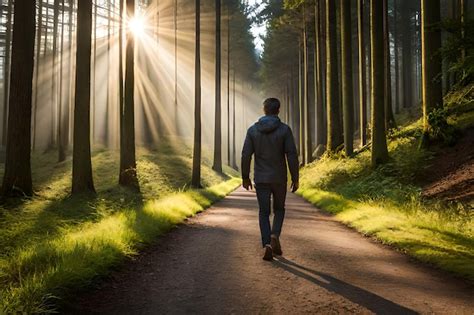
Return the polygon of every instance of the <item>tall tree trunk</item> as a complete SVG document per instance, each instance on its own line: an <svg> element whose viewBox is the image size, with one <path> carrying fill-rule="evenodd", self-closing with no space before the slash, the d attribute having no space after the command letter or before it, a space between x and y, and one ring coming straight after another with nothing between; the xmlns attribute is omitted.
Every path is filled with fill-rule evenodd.
<svg viewBox="0 0 474 315"><path fill-rule="evenodd" d="M110 117L111 113L110 106L110 65L111 63L110 58L111 36L111 4L110 0L107 3L107 45L106 56L107 60L106 69L106 96L104 120L104 144L107 149L110 145Z"/></svg>
<svg viewBox="0 0 474 315"><path fill-rule="evenodd" d="M64 14L65 9L64 2L66 0L61 0L61 4L62 8L61 13L61 29L60 50L59 73L59 82L58 115L58 162L63 162L66 158L67 143L66 145L67 140L68 130L64 130L64 121L65 105L68 105L67 102L63 102L63 86L64 56Z"/></svg>
<svg viewBox="0 0 474 315"><path fill-rule="evenodd" d="M383 1L371 1L371 10L370 14L371 24L370 28L371 32L372 72L371 78L372 82L372 92L371 90L372 104L372 164L374 167L380 164L387 162L388 158L388 154L385 129L385 83L386 77L385 73L384 46L384 31L383 27L384 13Z"/></svg>
<svg viewBox="0 0 474 315"><path fill-rule="evenodd" d="M316 130L317 138L316 145L320 145L325 143L326 136L324 132L324 115L323 92L323 73L322 64L323 60L322 56L321 31L321 23L320 19L321 15L320 11L321 7L321 0L316 0L315 5L315 89L316 111Z"/></svg>
<svg viewBox="0 0 474 315"><path fill-rule="evenodd" d="M403 40L402 47L402 63L403 97L403 107L408 107L412 106L413 100L413 93L412 58L412 40L411 23L412 13L410 7L411 1L403 0L401 7L401 14L402 36Z"/></svg>
<svg viewBox="0 0 474 315"><path fill-rule="evenodd" d="M346 155L350 157L353 153L354 123L353 83L352 74L352 35L351 30L352 26L351 19L351 0L340 0L341 16L341 31L342 75L342 96L343 114L344 136L344 146Z"/></svg>
<svg viewBox="0 0 474 315"><path fill-rule="evenodd" d="M97 72L97 29L98 29L97 24L98 15L97 14L97 5L93 3L94 9L94 28L93 51L93 55L92 78L93 76L92 83L92 94L91 96L92 100L91 121L92 119L91 126L91 134L92 142L95 143L96 126L95 122L96 118L96 100Z"/></svg>
<svg viewBox="0 0 474 315"><path fill-rule="evenodd" d="M71 127L71 116L73 106L74 96L74 83L73 74L75 69L73 60L74 56L73 51L73 12L74 0L69 0L69 9L68 13L69 21L68 25L69 29L68 40L68 61L69 59L68 67L67 90L68 101L67 102L67 107L65 111L64 120L64 124L63 129L68 132L64 136L63 143L66 148L68 148L70 143Z"/></svg>
<svg viewBox="0 0 474 315"><path fill-rule="evenodd" d="M90 139L90 100L91 50L92 20L92 0L82 0L78 2L77 15L77 33L76 70L76 86L74 116L73 153L72 192L74 194L89 192L95 193L92 173Z"/></svg>
<svg viewBox="0 0 474 315"><path fill-rule="evenodd" d="M230 64L231 53L230 48L230 38L231 34L230 23L230 9L228 5L227 10L227 159L227 163L230 167L231 166L231 162L230 133L230 73L231 69Z"/></svg>
<svg viewBox="0 0 474 315"><path fill-rule="evenodd" d="M121 135L123 139L120 151L120 167L119 184L134 189L138 190L139 186L136 167L135 143L134 104L134 75L135 43L134 34L129 30L127 33L126 52L125 81L124 93L125 93L123 108L121 109L122 121L121 129L122 128ZM127 16L129 20L134 18L135 14L135 0L126 0Z"/></svg>
<svg viewBox="0 0 474 315"><path fill-rule="evenodd" d="M33 194L30 158L31 152L31 122L32 100L32 90L34 63L35 22L36 1L32 0L15 0L15 14L13 30L11 69L8 124L5 165L5 169L1 194L5 197L15 195L20 193L30 196Z"/></svg>
<svg viewBox="0 0 474 315"><path fill-rule="evenodd" d="M179 128L178 105L178 0L174 0L174 10L173 14L174 32L174 112L175 126L179 136Z"/></svg>
<svg viewBox="0 0 474 315"><path fill-rule="evenodd" d="M216 9L215 18L216 28L215 41L216 39L215 48L215 107L215 126L214 149L214 154L213 169L218 172L222 173L222 137L221 122L222 118L221 109L221 0L215 0L215 11Z"/></svg>
<svg viewBox="0 0 474 315"><path fill-rule="evenodd" d="M395 107L395 113L399 115L400 109L400 90L399 71L400 73L399 64L399 45L398 22L398 0L394 0L394 28L393 26L394 32L394 41L395 63L395 101L394 99Z"/></svg>
<svg viewBox="0 0 474 315"><path fill-rule="evenodd" d="M299 47L299 61L298 65L299 69L298 88L299 92L299 152L301 157L300 161L304 164L305 152L305 144L304 129L305 131L304 124L304 102L305 104L304 97L304 78L303 80L304 65L303 56L302 47Z"/></svg>
<svg viewBox="0 0 474 315"><path fill-rule="evenodd" d="M466 11L467 5L467 0L458 0L459 2L458 7L459 5L459 13L461 25L461 36L463 44L465 42L466 34L466 29L465 25L467 14L467 9ZM464 48L464 46L461 50L461 56L462 60L464 60L466 56L466 52ZM436 2L439 0L435 0Z"/></svg>
<svg viewBox="0 0 474 315"><path fill-rule="evenodd" d="M10 74L11 48L12 19L13 7L13 0L8 0L7 22L6 26L5 43L4 73L4 81L3 118L3 124L2 143L5 147L7 141L8 119L8 113L9 103L8 105L10 86Z"/></svg>
<svg viewBox="0 0 474 315"><path fill-rule="evenodd" d="M442 72L442 60L437 52L441 47L441 32L437 26L441 22L440 7L440 0L421 0L422 10L422 84L423 112L424 138L427 138L430 127L428 119L428 115L435 109L443 106L442 89L442 82L436 77Z"/></svg>
<svg viewBox="0 0 474 315"><path fill-rule="evenodd" d="M236 69L234 65L233 68L233 78L232 82L233 86L232 90L233 94L233 99L232 104L233 102L232 111L232 168L236 170L238 169L238 167L236 161Z"/></svg>
<svg viewBox="0 0 474 315"><path fill-rule="evenodd" d="M34 89L33 115L32 122L32 149L35 150L36 146L36 137L37 117L38 103L38 99L39 85L38 87L39 79L39 74L42 68L40 68L40 62L39 62L41 54L41 43L43 23L42 19L43 15L42 16L43 4L43 0L39 0L38 18L38 22L36 44L36 54L35 58L36 66Z"/></svg>
<svg viewBox="0 0 474 315"><path fill-rule="evenodd" d="M304 3L303 5L303 65L304 95L304 130L305 146L304 163L307 164L312 161L312 145L311 122L309 112L309 99L310 95L309 90L309 81L308 74L309 70L308 53L308 35L306 23L306 8Z"/></svg>
<svg viewBox="0 0 474 315"><path fill-rule="evenodd" d="M326 86L327 102L327 121L328 125L327 130L327 151L331 153L336 151L339 146L343 143L340 109L339 92L338 64L337 43L337 34L336 5L336 1L332 0L326 0L326 40L327 76L326 74L327 82Z"/></svg>
<svg viewBox="0 0 474 315"><path fill-rule="evenodd" d="M118 71L119 97L119 131L120 135L119 140L119 146L121 151L125 147L124 140L124 133L123 135L124 129L123 127L124 123L123 117L124 101L124 75L123 62L124 64L123 55L123 47L124 23L125 19L124 14L124 10L125 0L119 0L119 34L118 43L119 47L118 52L118 61L119 59Z"/></svg>
<svg viewBox="0 0 474 315"><path fill-rule="evenodd" d="M366 145L367 141L367 95L366 72L366 67L365 63L366 59L364 37L364 7L363 0L358 0L358 38L359 60L359 96L360 118L360 125L359 129L360 135L360 146L362 147Z"/></svg>
<svg viewBox="0 0 474 315"><path fill-rule="evenodd" d="M392 103L392 95L391 91L392 87L391 72L391 63L390 44L388 12L388 0L383 0L384 14L384 20L383 24L384 30L384 45L385 71L385 77L386 75L385 84L385 126L387 130L394 128L396 128L396 124L393 112Z"/></svg>
<svg viewBox="0 0 474 315"><path fill-rule="evenodd" d="M195 0L195 71L195 88L194 121L194 139L193 156L192 177L191 184L193 188L201 188L201 62L200 39L200 0Z"/></svg>
<svg viewBox="0 0 474 315"><path fill-rule="evenodd" d="M56 144L57 126L57 117L56 113L58 109L57 81L57 64L56 60L57 54L57 42L59 11L59 0L54 0L53 19L53 35L52 39L53 43L52 48L52 55L51 78L51 113L50 136L50 141L48 149L52 149Z"/></svg>

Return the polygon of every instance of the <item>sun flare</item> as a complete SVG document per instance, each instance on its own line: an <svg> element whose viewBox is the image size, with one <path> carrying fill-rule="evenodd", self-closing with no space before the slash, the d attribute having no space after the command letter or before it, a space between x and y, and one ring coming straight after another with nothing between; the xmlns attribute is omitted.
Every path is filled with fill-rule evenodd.
<svg viewBox="0 0 474 315"><path fill-rule="evenodd" d="M130 20L128 24L130 30L134 36L138 37L142 37L145 33L145 22L144 18L139 16L136 16Z"/></svg>

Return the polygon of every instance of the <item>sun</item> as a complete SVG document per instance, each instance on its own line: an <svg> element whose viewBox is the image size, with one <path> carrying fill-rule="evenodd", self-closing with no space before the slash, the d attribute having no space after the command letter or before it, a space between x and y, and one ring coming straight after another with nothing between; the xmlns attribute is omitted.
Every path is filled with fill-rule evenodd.
<svg viewBox="0 0 474 315"><path fill-rule="evenodd" d="M144 18L139 16L136 16L131 19L130 20L128 24L129 29L135 37L142 37L145 33L145 23Z"/></svg>

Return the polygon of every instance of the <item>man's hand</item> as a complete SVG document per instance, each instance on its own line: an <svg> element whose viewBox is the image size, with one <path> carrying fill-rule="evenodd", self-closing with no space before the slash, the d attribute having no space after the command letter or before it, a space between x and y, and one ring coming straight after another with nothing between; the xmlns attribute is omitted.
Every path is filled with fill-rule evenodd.
<svg viewBox="0 0 474 315"><path fill-rule="evenodd" d="M291 192L294 193L299 189L299 182L292 182L291 187Z"/></svg>
<svg viewBox="0 0 474 315"><path fill-rule="evenodd" d="M253 188L252 183L250 179L243 179L243 183L242 186L247 190L252 190Z"/></svg>

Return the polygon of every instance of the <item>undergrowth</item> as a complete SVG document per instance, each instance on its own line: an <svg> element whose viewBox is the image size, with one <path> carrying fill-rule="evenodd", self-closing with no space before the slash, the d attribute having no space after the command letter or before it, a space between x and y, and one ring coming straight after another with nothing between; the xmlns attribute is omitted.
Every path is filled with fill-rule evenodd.
<svg viewBox="0 0 474 315"><path fill-rule="evenodd" d="M474 281L474 214L469 205L458 203L446 203L439 201L422 199L421 188L417 183L428 165L433 153L427 150L419 150L418 144L422 131L421 119L406 125L390 133L388 144L391 159L389 163L375 169L370 167L370 152L366 150L349 159L326 157L305 167L302 172L300 194L315 205L335 214L337 219L367 235L373 236L384 243L392 245L417 259ZM468 108L473 102L452 94L452 98L458 97L458 101L447 102L450 113L449 119L451 124L460 130L474 126L473 110ZM466 96L467 90L462 91Z"/></svg>

